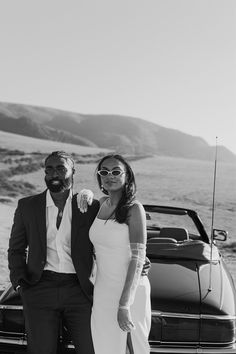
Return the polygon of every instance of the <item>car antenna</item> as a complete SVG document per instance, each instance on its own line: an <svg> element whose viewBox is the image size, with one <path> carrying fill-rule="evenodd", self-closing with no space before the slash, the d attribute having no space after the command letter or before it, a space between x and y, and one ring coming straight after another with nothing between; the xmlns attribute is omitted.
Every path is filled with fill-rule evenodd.
<svg viewBox="0 0 236 354"><path fill-rule="evenodd" d="M214 221L215 203L215 198L216 180L217 161L217 141L218 137L216 135L215 153L214 173L213 191L212 206L211 227L211 231L210 248L210 264L209 283L208 292L212 291L212 267L213 249L213 243L214 237L213 239L214 229Z"/></svg>

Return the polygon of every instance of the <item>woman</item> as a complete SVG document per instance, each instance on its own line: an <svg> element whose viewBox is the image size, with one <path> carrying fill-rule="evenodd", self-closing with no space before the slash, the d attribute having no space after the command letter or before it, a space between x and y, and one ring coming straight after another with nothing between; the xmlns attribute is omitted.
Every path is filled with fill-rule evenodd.
<svg viewBox="0 0 236 354"><path fill-rule="evenodd" d="M130 332L134 354L149 354L148 336L151 322L150 289L148 278L140 276L145 259L146 239L146 220L144 208L135 198L136 185L132 169L121 155L107 155L101 159L96 170L98 183L100 188L106 196L101 198L99 212L90 229L90 239L94 246L97 269L94 291L94 297L91 321L91 325L95 354L126 354L127 332Z"/></svg>

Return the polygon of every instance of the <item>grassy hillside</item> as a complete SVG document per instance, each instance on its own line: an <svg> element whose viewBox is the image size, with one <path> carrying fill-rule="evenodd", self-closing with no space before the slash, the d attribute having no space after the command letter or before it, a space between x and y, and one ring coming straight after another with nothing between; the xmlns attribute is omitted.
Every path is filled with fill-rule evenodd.
<svg viewBox="0 0 236 354"><path fill-rule="evenodd" d="M56 109L0 102L0 130L17 133L22 135L44 139L67 142L80 145L95 146L111 150L115 150L123 154L134 154L138 155L151 154L162 156L187 158L189 159L214 160L214 147L208 145L206 141L200 137L187 134L175 129L166 128L139 118L110 114L98 114L100 115L83 114L61 111ZM218 152L219 160L229 162L236 161L236 156L229 150L222 146L218 146Z"/></svg>
<svg viewBox="0 0 236 354"><path fill-rule="evenodd" d="M95 147L97 145L85 138L80 136L79 134L75 135L73 131L71 133L65 129L61 130L57 128L50 127L49 125L45 125L37 122L30 118L22 116L17 119L12 118L1 113L0 114L0 130L16 134L21 135L37 138L74 144L78 145Z"/></svg>
<svg viewBox="0 0 236 354"><path fill-rule="evenodd" d="M55 150L64 150L70 153L75 153L81 155L95 154L107 152L111 150L95 147L90 147L71 144L67 143L63 143L59 141L51 141L42 139L34 138L16 134L5 132L0 130L0 147L3 148L10 149L8 150L16 149L24 151L26 153L36 152L45 153L49 153Z"/></svg>
<svg viewBox="0 0 236 354"><path fill-rule="evenodd" d="M30 118L40 123L43 123L50 120L54 117L65 117L72 118L78 121L83 120L82 116L77 113L65 111L53 108L37 106L33 106L25 104L18 104L14 103L0 102L0 112L5 115L12 118L18 118L22 116Z"/></svg>

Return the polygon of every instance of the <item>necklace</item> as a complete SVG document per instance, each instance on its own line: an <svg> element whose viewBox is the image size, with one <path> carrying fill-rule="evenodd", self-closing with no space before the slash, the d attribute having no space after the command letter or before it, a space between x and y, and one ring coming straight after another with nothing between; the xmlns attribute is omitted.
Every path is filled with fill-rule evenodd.
<svg viewBox="0 0 236 354"><path fill-rule="evenodd" d="M117 204L112 204L110 198L107 198L106 201L107 206L110 208L116 208L117 206Z"/></svg>
<svg viewBox="0 0 236 354"><path fill-rule="evenodd" d="M111 203L110 198L107 198L106 201L107 206L110 207L111 207Z"/></svg>
<svg viewBox="0 0 236 354"><path fill-rule="evenodd" d="M62 218L63 214L63 210L59 210L58 215L59 218Z"/></svg>

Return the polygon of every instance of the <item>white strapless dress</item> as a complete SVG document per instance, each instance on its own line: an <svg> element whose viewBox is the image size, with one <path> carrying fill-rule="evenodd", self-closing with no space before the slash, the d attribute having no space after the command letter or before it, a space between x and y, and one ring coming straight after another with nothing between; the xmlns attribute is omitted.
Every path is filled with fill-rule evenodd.
<svg viewBox="0 0 236 354"><path fill-rule="evenodd" d="M131 256L128 227L126 224L120 224L112 220L104 220L96 218L90 229L90 239L94 246L96 257L96 277L94 287L94 294L91 321L91 327L94 346L95 354L125 354L126 350L127 332L122 331L119 326L117 320L117 311L120 298L124 285ZM135 295L135 299L131 309L131 316L136 328L131 331L132 344L135 354L149 354L148 335L150 330L151 320L150 291L150 285L147 276L142 276Z"/></svg>

